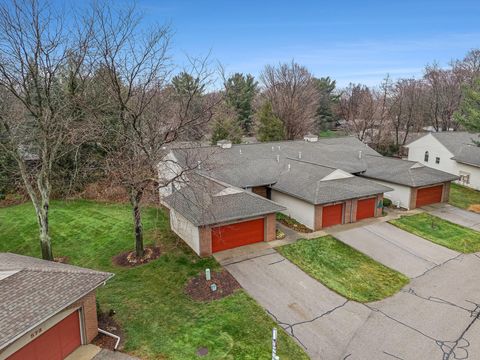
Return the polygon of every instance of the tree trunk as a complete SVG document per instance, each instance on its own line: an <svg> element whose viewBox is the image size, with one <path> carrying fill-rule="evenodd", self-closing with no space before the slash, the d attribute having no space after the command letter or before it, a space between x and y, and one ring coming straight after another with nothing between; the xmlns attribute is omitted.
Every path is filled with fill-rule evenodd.
<svg viewBox="0 0 480 360"><path fill-rule="evenodd" d="M44 201L41 207L37 212L37 218L39 226L40 240L41 250L43 259L52 261L54 260L52 250L51 244L51 240L49 234L49 222L48 217L49 209L49 205L48 201Z"/></svg>
<svg viewBox="0 0 480 360"><path fill-rule="evenodd" d="M140 191L132 190L130 198L132 206L133 214L134 225L135 237L135 246L136 256L140 258L144 256L143 230L141 215L140 201L142 197L142 192Z"/></svg>

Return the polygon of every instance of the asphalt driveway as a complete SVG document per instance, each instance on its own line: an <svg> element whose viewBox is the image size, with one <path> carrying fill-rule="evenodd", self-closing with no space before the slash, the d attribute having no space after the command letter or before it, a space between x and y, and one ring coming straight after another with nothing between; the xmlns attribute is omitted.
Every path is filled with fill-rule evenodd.
<svg viewBox="0 0 480 360"><path fill-rule="evenodd" d="M345 230L338 229L331 232L333 236L363 253L366 254L379 262L412 278L418 277L427 271L443 263L448 260L458 256L457 252L435 244L429 241L398 228L386 222L382 222Z"/></svg>
<svg viewBox="0 0 480 360"><path fill-rule="evenodd" d="M477 278L480 271L480 254L461 255L448 259L415 278L402 291L387 299L375 303L361 304L344 299L307 275L275 251L271 249L258 253L254 257L237 260L232 259L224 265L252 297L256 299L286 331L295 337L313 359L331 360L400 359L406 360L431 359L445 360L462 359L480 359L480 342L479 335L480 283Z"/></svg>
<svg viewBox="0 0 480 360"><path fill-rule="evenodd" d="M449 204L442 203L423 207L428 213L452 222L475 230L480 231L480 214L458 208Z"/></svg>

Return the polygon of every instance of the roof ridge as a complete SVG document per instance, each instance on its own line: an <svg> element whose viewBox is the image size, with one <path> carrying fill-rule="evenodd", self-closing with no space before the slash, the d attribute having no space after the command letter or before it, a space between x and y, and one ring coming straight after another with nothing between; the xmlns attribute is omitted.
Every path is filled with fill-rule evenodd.
<svg viewBox="0 0 480 360"><path fill-rule="evenodd" d="M342 170L339 168L322 164L317 163L310 161L302 159L298 159L290 157L286 157L286 159L295 161L299 162L313 165L321 167L323 167L336 170Z"/></svg>

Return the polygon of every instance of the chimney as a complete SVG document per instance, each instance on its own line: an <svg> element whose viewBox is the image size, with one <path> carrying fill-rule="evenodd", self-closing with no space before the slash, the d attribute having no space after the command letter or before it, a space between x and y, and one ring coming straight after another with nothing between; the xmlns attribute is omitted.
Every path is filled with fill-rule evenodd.
<svg viewBox="0 0 480 360"><path fill-rule="evenodd" d="M228 149L232 147L232 142L228 140L219 140L221 141L217 141L217 146L218 146L224 149Z"/></svg>
<svg viewBox="0 0 480 360"><path fill-rule="evenodd" d="M358 153L358 159L362 159L362 150L359 150Z"/></svg>
<svg viewBox="0 0 480 360"><path fill-rule="evenodd" d="M298 156L299 159L303 158L302 157L302 153L303 152L299 151Z"/></svg>
<svg viewBox="0 0 480 360"><path fill-rule="evenodd" d="M277 154L276 157L277 162L281 161L280 160L280 155Z"/></svg>

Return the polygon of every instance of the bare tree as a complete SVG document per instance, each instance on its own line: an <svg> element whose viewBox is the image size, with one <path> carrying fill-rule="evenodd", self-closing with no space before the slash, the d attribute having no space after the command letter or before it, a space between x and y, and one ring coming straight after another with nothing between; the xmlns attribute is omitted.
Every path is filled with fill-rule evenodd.
<svg viewBox="0 0 480 360"><path fill-rule="evenodd" d="M138 258L144 256L144 248L141 209L141 202L147 190L167 185L174 179L158 179L158 168L167 151L166 146L180 139L185 140L195 127L200 127L211 118L215 101L207 96L199 96L199 92L207 86L211 76L207 60L190 59L190 67L183 71L183 78L193 79L188 86L178 85L185 82L177 82L169 86L170 75L173 69L168 56L170 37L170 29L166 26L155 26L147 32L142 32L139 27L140 18L133 7L116 10L109 7L96 6L95 11L96 22L95 33L95 45L99 59L99 66L104 69L102 78L109 97L115 108L113 120L103 124L106 133L112 133L112 142L102 144L107 151L108 170L117 183L125 188L129 196L134 221L135 243L135 253Z"/></svg>
<svg viewBox="0 0 480 360"><path fill-rule="evenodd" d="M80 114L72 110L72 105L82 97L82 85L85 60L89 48L90 24L86 21L70 31L64 25L65 18L63 14L57 13L46 2L35 0L16 0L0 4L0 86L5 93L8 103L4 104L0 118L0 124L6 140L0 143L2 151L9 152L16 160L23 182L35 209L39 229L42 257L53 261L51 242L49 231L49 210L52 187L51 183L52 169L65 150L65 144L72 143L77 135L75 122Z"/></svg>
<svg viewBox="0 0 480 360"><path fill-rule="evenodd" d="M313 129L316 113L319 103L319 94L312 75L306 68L292 61L293 62L281 64L277 67L267 65L264 69L260 77L262 83L264 87L263 94L272 105L273 112L281 119L284 124L287 139L295 139L301 137Z"/></svg>
<svg viewBox="0 0 480 360"><path fill-rule="evenodd" d="M359 84L350 84L342 93L339 103L339 109L341 117L346 120L348 129L352 132L362 141L366 141L367 137L371 136L372 132L375 127L376 105L375 97L371 89L366 86Z"/></svg>

